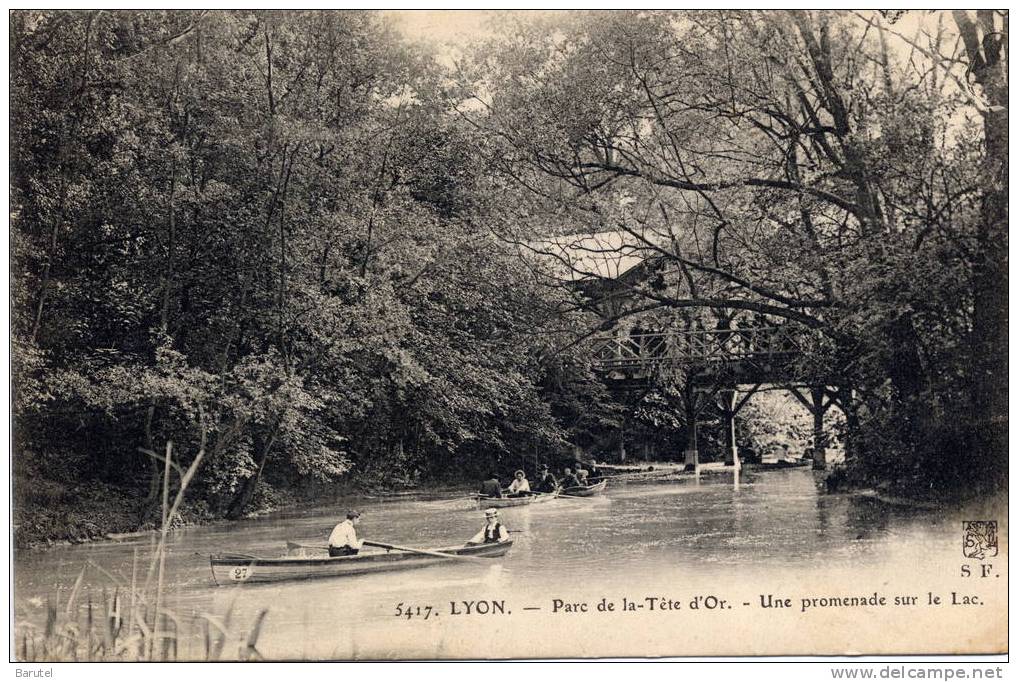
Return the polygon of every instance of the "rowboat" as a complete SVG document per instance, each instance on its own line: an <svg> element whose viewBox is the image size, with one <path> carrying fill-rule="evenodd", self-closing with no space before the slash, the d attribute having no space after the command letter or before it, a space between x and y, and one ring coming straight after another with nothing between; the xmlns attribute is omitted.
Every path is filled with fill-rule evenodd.
<svg viewBox="0 0 1018 682"><path fill-rule="evenodd" d="M781 460L757 463L750 466L755 470L761 470L782 469L808 467L812 467L814 461L810 459L802 459L793 461L785 460Z"/></svg>
<svg viewBox="0 0 1018 682"><path fill-rule="evenodd" d="M258 583L331 577L350 576L426 567L434 564L457 560L451 558L400 551L362 553L348 556L332 557L325 556L264 558L241 554L217 554L209 557L213 579L216 584ZM428 551L477 558L495 558L504 556L514 543L510 540L505 542L447 547Z"/></svg>
<svg viewBox="0 0 1018 682"><path fill-rule="evenodd" d="M613 467L601 466L601 470L605 477L612 480L654 480L658 478L668 478L683 473L683 466L680 464L670 464L668 465L649 466L647 467L629 466L624 468L619 466Z"/></svg>
<svg viewBox="0 0 1018 682"><path fill-rule="evenodd" d="M561 494L575 497L587 497L596 495L604 491L607 486L607 480L603 480L595 484L587 486L576 486L563 489Z"/></svg>
<svg viewBox="0 0 1018 682"><path fill-rule="evenodd" d="M671 478L684 473L681 467L670 467L672 468L641 471L634 471L622 473L605 475L605 478L615 481L648 481Z"/></svg>
<svg viewBox="0 0 1018 682"><path fill-rule="evenodd" d="M506 497L498 498L476 495L479 507L496 508L502 508L528 505L534 502L534 496Z"/></svg>
<svg viewBox="0 0 1018 682"><path fill-rule="evenodd" d="M523 506L538 503L546 502L556 498L560 490L553 493L532 493L524 496L495 498L478 495L476 496L479 507L496 508Z"/></svg>

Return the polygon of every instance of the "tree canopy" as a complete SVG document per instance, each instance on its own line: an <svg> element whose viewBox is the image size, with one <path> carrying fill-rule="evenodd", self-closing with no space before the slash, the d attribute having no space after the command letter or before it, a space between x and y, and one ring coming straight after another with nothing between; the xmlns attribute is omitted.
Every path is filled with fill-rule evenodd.
<svg viewBox="0 0 1018 682"><path fill-rule="evenodd" d="M184 459L207 439L207 455L188 495L210 516L243 514L258 496L356 475L392 482L505 467L601 439L634 414L671 424L656 399L623 407L591 369L584 338L627 317L644 327L716 326L750 314L796 323L819 339L809 369L846 413L859 469L911 480L998 479L1006 430L1007 16L997 12L921 14L922 30L905 35L901 16L872 13L720 11L578 13L507 21L457 55L406 40L381 16L367 11L16 11L11 14L11 242L15 449L19 476L108 483L137 495L139 520L151 512L161 485L162 465L149 455L171 439ZM565 236L621 235L628 254L649 265L607 287L630 303L607 314L547 248Z"/></svg>

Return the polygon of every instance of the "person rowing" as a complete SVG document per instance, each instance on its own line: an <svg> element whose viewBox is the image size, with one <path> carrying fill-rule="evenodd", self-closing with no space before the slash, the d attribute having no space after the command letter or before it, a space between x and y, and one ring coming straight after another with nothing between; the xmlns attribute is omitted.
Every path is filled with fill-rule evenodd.
<svg viewBox="0 0 1018 682"><path fill-rule="evenodd" d="M487 544L509 541L509 533L499 521L499 517L498 510L494 508L489 508L485 510L485 524L479 532L467 543L468 545Z"/></svg>
<svg viewBox="0 0 1018 682"><path fill-rule="evenodd" d="M560 482L561 486L565 489L576 487L581 487L582 485L577 477L568 466L563 469L563 477Z"/></svg>
<svg viewBox="0 0 1018 682"><path fill-rule="evenodd" d="M482 482L479 492L482 497L495 498L499 498L503 497L501 485L496 475L492 472L486 480Z"/></svg>
<svg viewBox="0 0 1018 682"><path fill-rule="evenodd" d="M536 490L540 493L552 494L556 492L558 488L558 483L555 477L549 470L547 465L542 465Z"/></svg>
<svg viewBox="0 0 1018 682"><path fill-rule="evenodd" d="M589 473L583 466L581 462L577 461L575 464L575 475L580 484L585 486L588 485L588 479Z"/></svg>
<svg viewBox="0 0 1018 682"><path fill-rule="evenodd" d="M360 513L356 511L351 511L346 514L346 519L335 526L328 540L329 557L356 555L363 545L363 541L357 539L356 532L356 527L360 519Z"/></svg>
<svg viewBox="0 0 1018 682"><path fill-rule="evenodd" d="M531 493L529 482L526 478L524 470L517 470L514 475L514 479L510 484L508 490L508 497L520 497L530 495Z"/></svg>
<svg viewBox="0 0 1018 682"><path fill-rule="evenodd" d="M582 480L584 480L586 485L593 485L600 482L604 477L601 471L596 465L596 461L592 460L590 463L578 462L578 469L587 469L587 475L585 480L583 476L577 476Z"/></svg>

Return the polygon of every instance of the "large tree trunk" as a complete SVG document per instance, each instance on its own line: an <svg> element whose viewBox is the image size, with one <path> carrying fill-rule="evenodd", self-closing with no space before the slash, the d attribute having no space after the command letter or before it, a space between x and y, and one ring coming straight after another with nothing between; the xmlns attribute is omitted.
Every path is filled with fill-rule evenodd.
<svg viewBox="0 0 1018 682"><path fill-rule="evenodd" d="M887 375L891 381L899 404L898 415L903 422L899 431L904 447L911 449L920 448L926 439L925 429L929 410L925 398L927 394L928 383L919 350L919 338L914 326L912 315L902 315L891 323L887 333L892 348L887 369Z"/></svg>
<svg viewBox="0 0 1018 682"><path fill-rule="evenodd" d="M971 385L979 463L989 482L1006 485L1008 402L1007 388L1008 364L1007 352L1008 336L1007 324L1008 276L1007 250L1008 236L1008 95L1006 46L1008 35L1007 17L993 10L979 10L974 18L968 11L956 10L954 16L964 43L970 67L971 79L981 86L988 109L983 112L985 155L983 182L984 187L978 236L979 252L973 275L974 310L971 348L973 353Z"/></svg>
<svg viewBox="0 0 1018 682"><path fill-rule="evenodd" d="M1006 481L1008 405L1008 288L1007 235L1008 205L1007 110L988 114L986 124L988 169L996 176L988 182L984 196L979 237L981 256L977 261L974 274L974 303L972 336L973 364L973 404L981 454L986 473L1002 483Z"/></svg>
<svg viewBox="0 0 1018 682"><path fill-rule="evenodd" d="M158 460L151 456L146 454L146 458L150 464L149 482L148 491L138 510L138 522L143 523L149 518L156 506L162 486L162 468ZM155 452L154 441L152 433L152 426L156 409L156 403L153 399L146 411L146 416L144 426L145 447L150 452Z"/></svg>
<svg viewBox="0 0 1018 682"><path fill-rule="evenodd" d="M254 474L244 481L239 492L232 501L227 513L227 518L233 520L240 518L245 507L249 504L255 493L278 432L278 427L273 427L269 434L267 439L263 439L260 435L256 434L255 438L256 452L260 451L257 468Z"/></svg>

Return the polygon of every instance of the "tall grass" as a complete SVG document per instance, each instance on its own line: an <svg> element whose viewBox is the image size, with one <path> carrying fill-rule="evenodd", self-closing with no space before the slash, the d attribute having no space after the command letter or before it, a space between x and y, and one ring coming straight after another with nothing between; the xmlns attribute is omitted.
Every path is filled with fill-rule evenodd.
<svg viewBox="0 0 1018 682"><path fill-rule="evenodd" d="M148 450L142 451L164 463L161 527L159 539L146 571L144 583L139 586L138 552L134 552L130 586L90 560L81 567L64 609L52 597L45 602L45 620L42 628L27 622L15 624L15 656L20 661L101 661L256 660L261 658L257 644L268 610L263 608L246 629L232 622L233 605L220 618L208 613L194 614L185 619L164 607L165 558L168 533L189 485L204 458L206 440L203 428L200 450L186 471L173 461L173 442L167 442L164 456ZM95 570L114 582L112 592L104 590L97 601L89 594L84 605L79 603L81 587L88 569ZM170 471L179 474L180 482L174 498L170 501ZM188 645L197 639L199 646Z"/></svg>

